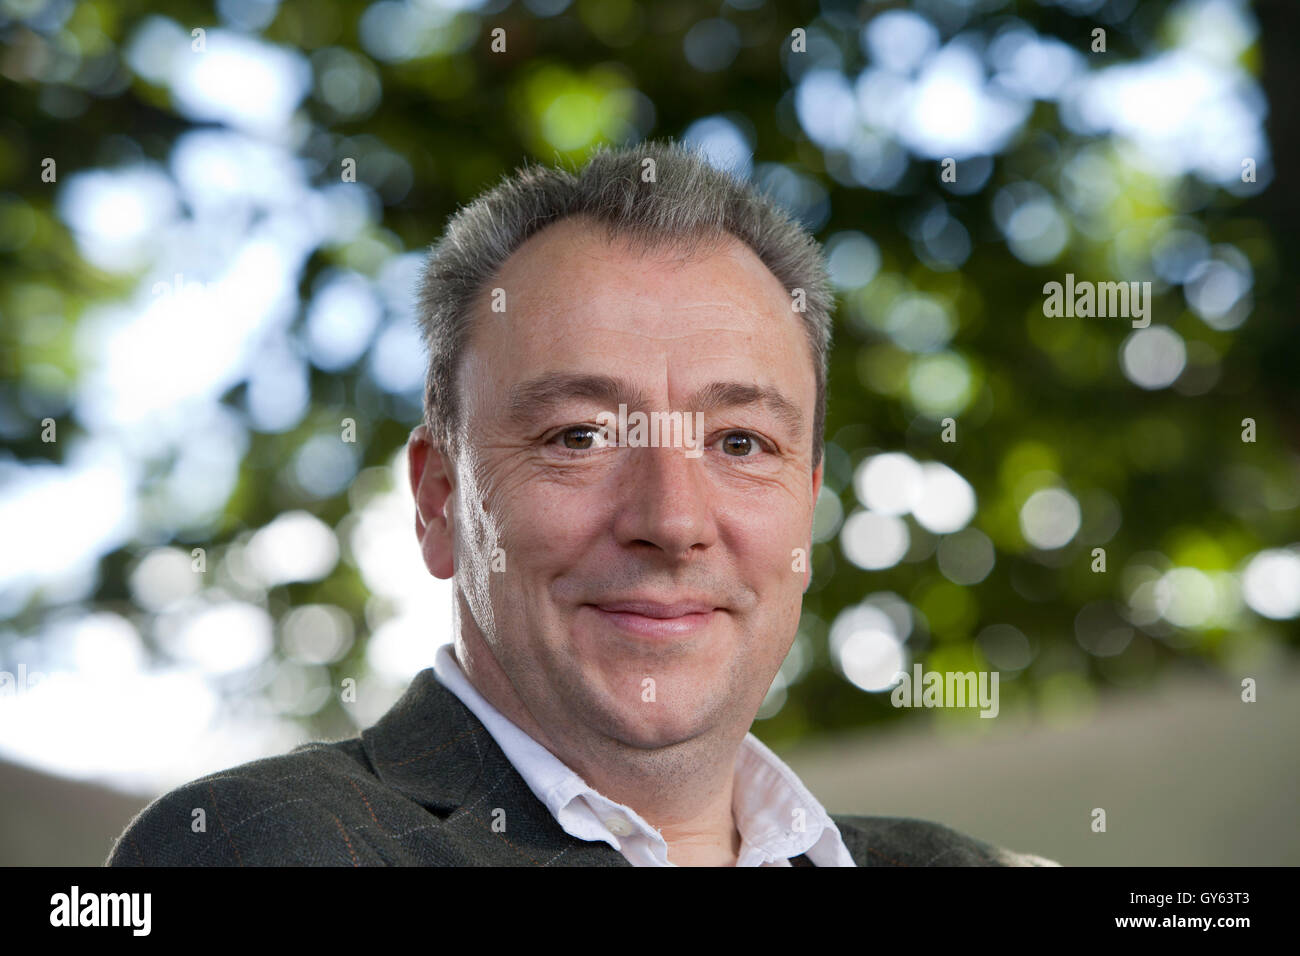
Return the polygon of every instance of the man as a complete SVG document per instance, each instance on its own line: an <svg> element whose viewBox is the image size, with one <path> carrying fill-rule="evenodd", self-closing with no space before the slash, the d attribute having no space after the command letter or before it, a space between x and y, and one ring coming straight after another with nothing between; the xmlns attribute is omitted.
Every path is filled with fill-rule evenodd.
<svg viewBox="0 0 1300 956"><path fill-rule="evenodd" d="M1049 865L917 820L829 815L786 766L748 731L794 638L810 573L796 555L810 552L813 508L820 488L831 296L816 241L767 199L678 145L649 144L597 153L579 174L528 166L456 215L431 255L421 290L421 319L430 354L425 419L407 445L417 536L430 574L454 580L454 637L382 721L352 740L315 744L195 781L147 807L114 847L111 865L133 864L810 865ZM201 807L209 824L197 835L190 824Z"/></svg>

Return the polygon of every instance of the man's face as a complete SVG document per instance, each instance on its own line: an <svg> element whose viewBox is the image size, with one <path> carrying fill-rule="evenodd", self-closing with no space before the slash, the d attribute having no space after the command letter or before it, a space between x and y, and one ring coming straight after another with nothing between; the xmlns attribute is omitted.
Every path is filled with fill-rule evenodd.
<svg viewBox="0 0 1300 956"><path fill-rule="evenodd" d="M730 738L746 731L795 635L808 575L811 521L822 469L811 469L815 384L810 346L788 293L746 245L733 238L691 262L625 251L588 222L565 219L534 236L510 257L491 286L505 290L505 312L492 312L488 294L480 302L458 379L463 399L461 443L447 511L454 539L454 574L473 620L461 622L480 633L523 705L551 738L598 734L638 748L662 748L712 732ZM633 413L703 412L697 447L599 447L600 413L618 414L620 401Z"/></svg>

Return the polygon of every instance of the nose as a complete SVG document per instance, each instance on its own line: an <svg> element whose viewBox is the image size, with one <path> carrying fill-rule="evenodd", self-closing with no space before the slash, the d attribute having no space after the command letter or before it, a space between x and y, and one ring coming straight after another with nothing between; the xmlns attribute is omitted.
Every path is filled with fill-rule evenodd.
<svg viewBox="0 0 1300 956"><path fill-rule="evenodd" d="M619 486L622 496L616 528L619 542L625 546L657 549L674 562L688 561L695 552L712 546L718 537L714 513L715 502L704 457L688 457L683 447L632 447L625 449L627 477Z"/></svg>

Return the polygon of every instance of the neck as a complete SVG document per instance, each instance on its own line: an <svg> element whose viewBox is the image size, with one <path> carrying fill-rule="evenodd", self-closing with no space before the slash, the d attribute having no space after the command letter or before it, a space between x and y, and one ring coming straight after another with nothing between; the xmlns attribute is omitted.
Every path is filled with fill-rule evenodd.
<svg viewBox="0 0 1300 956"><path fill-rule="evenodd" d="M659 831L667 844L669 861L680 866L731 866L736 864L742 844L733 809L735 760L744 732L735 738L701 737L653 750L632 747L581 726L559 728L558 733L548 734L521 700L493 654L479 638L459 634L455 643L455 658L469 681L488 702L606 798L629 807Z"/></svg>

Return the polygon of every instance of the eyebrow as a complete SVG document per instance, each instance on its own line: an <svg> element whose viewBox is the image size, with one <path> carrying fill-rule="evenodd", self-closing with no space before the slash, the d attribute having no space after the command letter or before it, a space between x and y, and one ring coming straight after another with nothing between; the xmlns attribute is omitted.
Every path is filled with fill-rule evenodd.
<svg viewBox="0 0 1300 956"><path fill-rule="evenodd" d="M632 410L644 410L650 403L641 390L615 377L599 374L550 372L511 387L507 403L507 415L510 420L525 425L535 422L563 401L581 397L603 402L612 410L622 403ZM765 406L796 439L802 436L804 427L799 407L775 387L731 381L711 382L693 394L685 404L687 411L709 413L726 409L757 405Z"/></svg>

